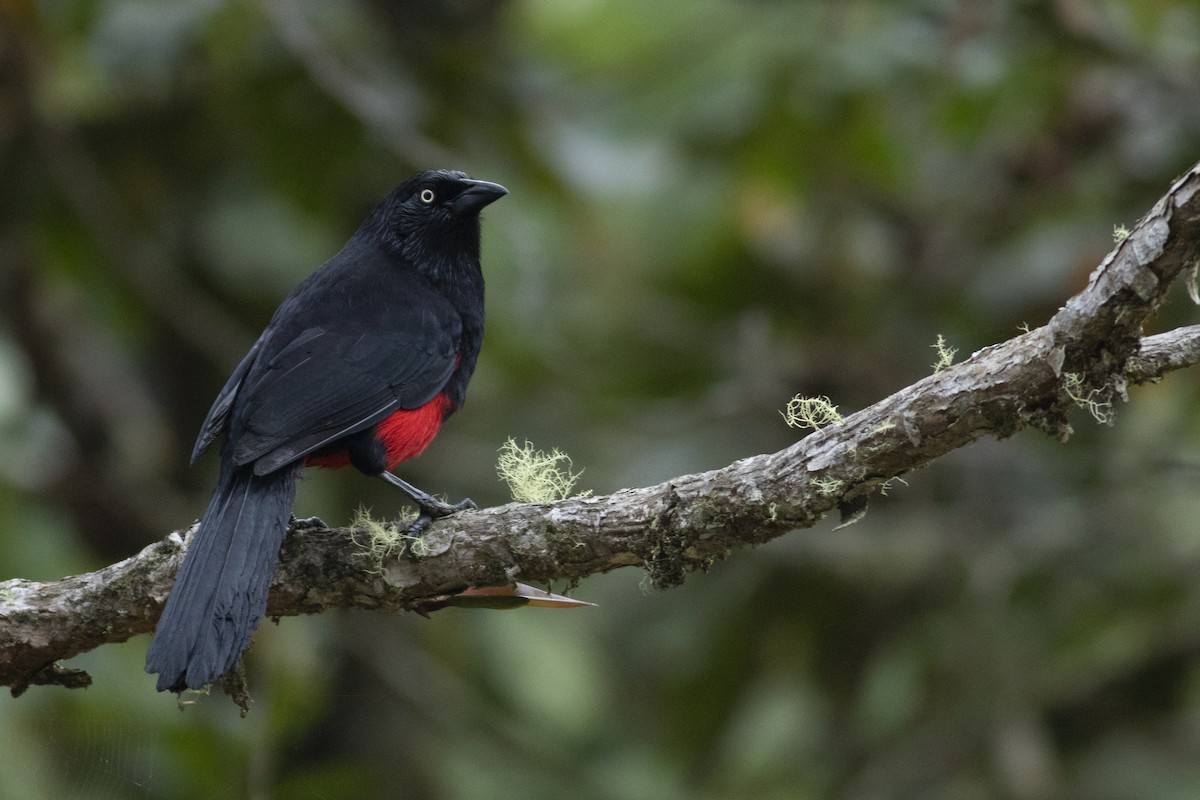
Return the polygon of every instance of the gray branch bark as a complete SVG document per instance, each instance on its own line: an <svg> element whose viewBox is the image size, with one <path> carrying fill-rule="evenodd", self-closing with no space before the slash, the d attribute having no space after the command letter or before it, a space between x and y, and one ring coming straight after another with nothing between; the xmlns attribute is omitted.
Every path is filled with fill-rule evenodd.
<svg viewBox="0 0 1200 800"><path fill-rule="evenodd" d="M810 526L837 509L850 521L865 511L867 498L885 482L985 436L1006 437L1031 426L1065 442L1069 435L1068 412L1081 405L1106 422L1129 384L1156 380L1167 372L1200 363L1200 325L1143 338L1142 327L1163 303L1174 280L1195 270L1200 249L1200 167L1199 163L1179 179L1092 273L1087 287L1073 297L1044 326L985 349L775 453L745 458L718 470L679 477L654 486L544 504L515 504L458 514L434 524L424 536L419 556L375 561L365 555L363 532L331 528L313 521L296 522L285 541L267 612L278 617L351 607L396 612L436 603L467 587L524 581L574 584L588 575L628 566L643 566L659 588L678 585L690 571L707 569L731 552ZM15 579L0 584L0 682L18 694L31 684L88 685L87 674L59 666L59 660L152 630L181 559L187 532L176 532L126 560L97 571L45 584Z"/></svg>

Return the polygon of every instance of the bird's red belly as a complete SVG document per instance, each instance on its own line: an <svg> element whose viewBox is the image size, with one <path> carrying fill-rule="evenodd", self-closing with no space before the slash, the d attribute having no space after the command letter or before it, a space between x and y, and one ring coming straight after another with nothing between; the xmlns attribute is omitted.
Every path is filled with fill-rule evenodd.
<svg viewBox="0 0 1200 800"><path fill-rule="evenodd" d="M375 437L383 443L389 471L404 461L419 455L435 437L443 421L451 409L451 399L443 392L424 405L414 409L400 409L376 425ZM344 450L317 456L311 455L305 459L305 465L331 468L339 468L349 465L349 455Z"/></svg>

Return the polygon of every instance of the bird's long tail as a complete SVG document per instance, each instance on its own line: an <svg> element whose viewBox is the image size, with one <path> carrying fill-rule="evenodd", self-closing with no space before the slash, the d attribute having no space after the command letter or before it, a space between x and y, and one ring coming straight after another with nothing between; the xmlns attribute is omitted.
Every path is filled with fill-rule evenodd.
<svg viewBox="0 0 1200 800"><path fill-rule="evenodd" d="M178 692L187 688L198 689L218 678L237 663L264 614L270 584L295 497L295 477L299 467L286 467L264 476L255 475L251 465L235 467L227 454L223 454L220 480L186 552L183 563L156 628L147 656L146 672L158 674L157 690Z"/></svg>

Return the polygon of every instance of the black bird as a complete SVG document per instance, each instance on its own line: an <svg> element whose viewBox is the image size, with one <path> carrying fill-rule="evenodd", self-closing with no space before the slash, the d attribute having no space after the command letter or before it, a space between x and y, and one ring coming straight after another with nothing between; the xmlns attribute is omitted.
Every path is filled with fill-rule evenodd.
<svg viewBox="0 0 1200 800"><path fill-rule="evenodd" d="M344 247L286 297L257 341L232 374L207 415L192 454L193 462L223 433L219 481L191 542L148 649L146 671L158 674L158 691L202 688L236 665L265 612L268 591L295 496L295 479L305 466L341 467L349 464L369 475L381 477L405 491L421 510L417 530L433 519L474 505L468 500L448 506L390 473L397 464L424 451L444 420L462 405L481 345L484 326L484 284L480 263L480 209L507 193L499 184L471 179L461 171L425 171L398 187L372 211Z"/></svg>

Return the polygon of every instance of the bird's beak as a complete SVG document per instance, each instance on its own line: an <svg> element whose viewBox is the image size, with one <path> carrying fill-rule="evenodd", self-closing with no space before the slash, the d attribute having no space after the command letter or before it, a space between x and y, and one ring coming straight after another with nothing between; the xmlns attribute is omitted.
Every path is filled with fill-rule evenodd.
<svg viewBox="0 0 1200 800"><path fill-rule="evenodd" d="M507 189L499 184L485 181L468 179L460 182L466 187L451 201L451 206L455 214L461 216L479 212L482 208L508 193Z"/></svg>

